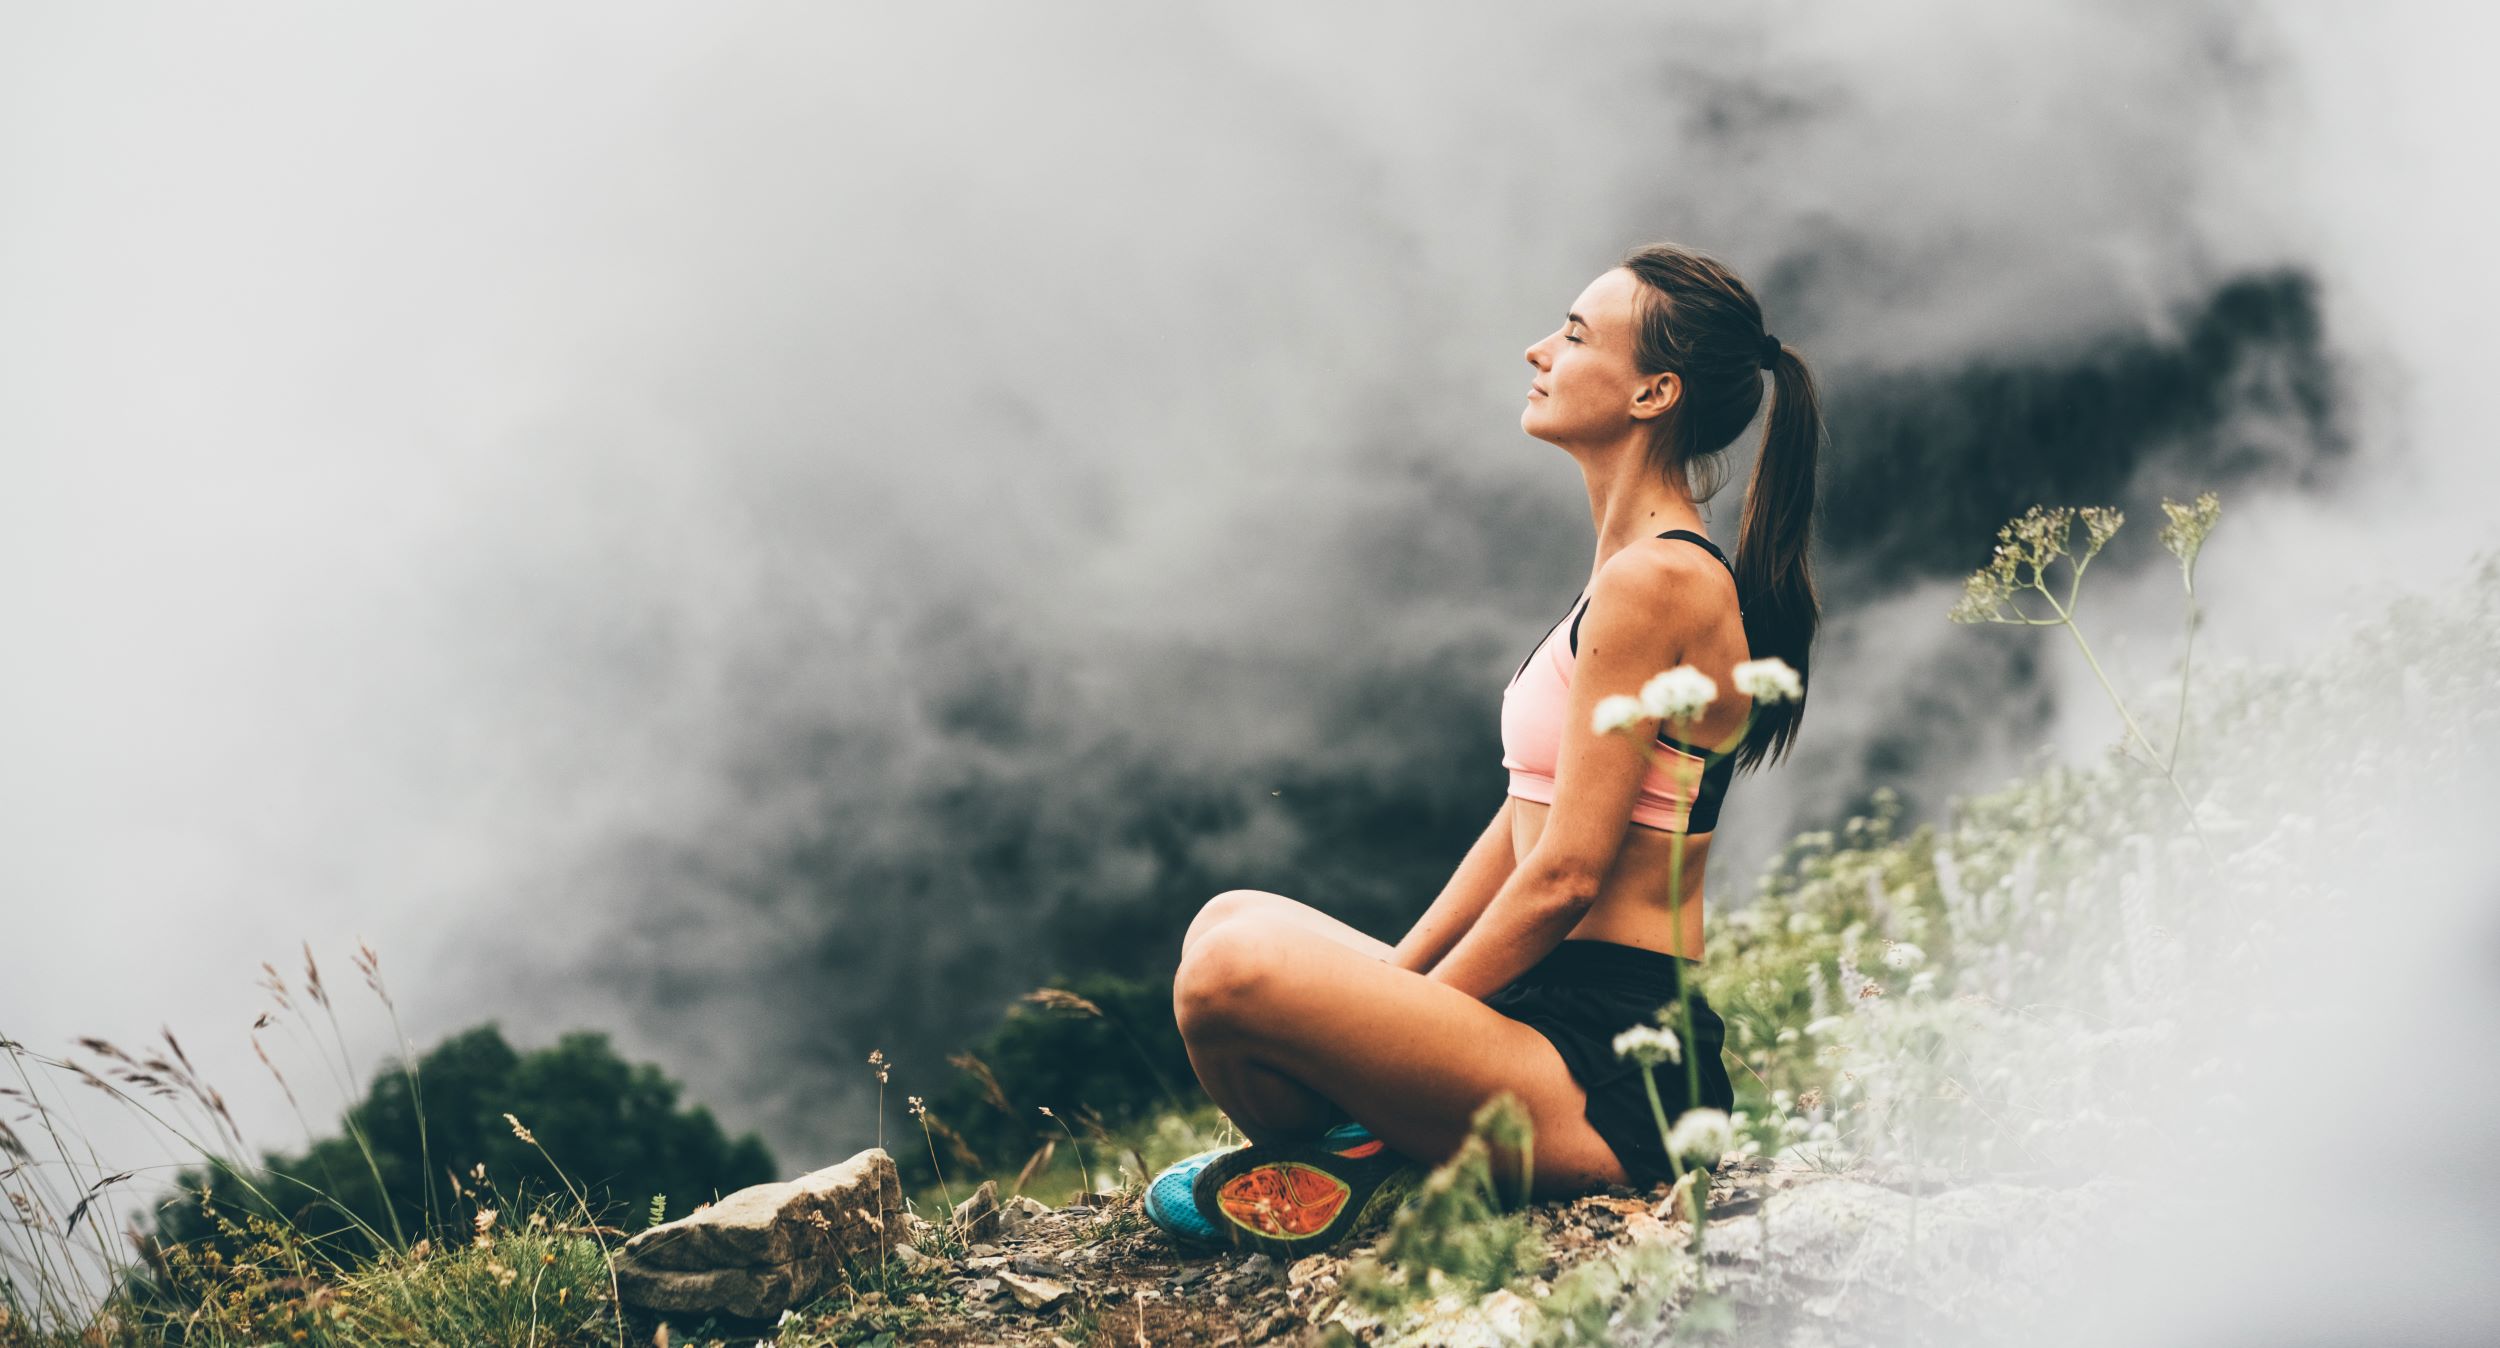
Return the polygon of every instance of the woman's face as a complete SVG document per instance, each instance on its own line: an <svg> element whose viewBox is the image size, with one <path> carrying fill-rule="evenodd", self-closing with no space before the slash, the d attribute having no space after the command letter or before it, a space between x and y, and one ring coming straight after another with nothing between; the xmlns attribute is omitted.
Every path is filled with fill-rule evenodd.
<svg viewBox="0 0 2500 1348"><path fill-rule="evenodd" d="M1614 268L1594 279L1571 305L1563 325L1526 350L1525 358L1535 371L1520 424L1529 435L1559 444L1606 444L1622 438L1639 422L1661 413L1680 395L1680 377L1671 373L1642 376L1633 356L1637 279L1626 269Z"/></svg>

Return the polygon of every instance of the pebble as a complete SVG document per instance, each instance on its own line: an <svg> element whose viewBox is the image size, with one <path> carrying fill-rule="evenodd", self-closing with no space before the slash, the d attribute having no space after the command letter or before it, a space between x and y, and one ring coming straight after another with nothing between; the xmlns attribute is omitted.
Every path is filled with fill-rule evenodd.
<svg viewBox="0 0 2500 1348"><path fill-rule="evenodd" d="M1015 1272L1051 1279L1066 1280L1075 1277L1074 1270L1061 1258L1047 1254L1019 1254L1012 1257L1008 1266Z"/></svg>
<svg viewBox="0 0 2500 1348"><path fill-rule="evenodd" d="M998 1277L1019 1303L1028 1309L1046 1309L1067 1297L1072 1289L1067 1285L1048 1278L1023 1276L1013 1273L1002 1272Z"/></svg>

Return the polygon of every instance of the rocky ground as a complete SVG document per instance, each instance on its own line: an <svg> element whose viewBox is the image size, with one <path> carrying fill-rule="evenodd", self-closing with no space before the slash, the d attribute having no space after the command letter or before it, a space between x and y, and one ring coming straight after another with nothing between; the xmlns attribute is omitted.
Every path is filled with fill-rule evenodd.
<svg viewBox="0 0 2500 1348"><path fill-rule="evenodd" d="M1395 1326L1368 1317L1340 1288L1347 1264L1376 1249L1378 1224L1337 1248L1286 1265L1262 1255L1182 1251L1146 1222L1135 1198L1102 1195L1055 1210L1028 1198L967 1200L974 1239L965 1242L906 1215L880 1287L844 1288L774 1322L673 1317L667 1338L647 1313L630 1320L634 1342L829 1344L1042 1345L1058 1348L1147 1345L1488 1344L1519 1342L1540 1318L1536 1304L1578 1269L1616 1307L1607 1340L1627 1344L1665 1343L1687 1295L1660 1295L1660 1271L1690 1236L1658 1191L1619 1189L1534 1205L1527 1215L1548 1256L1522 1292L1442 1297ZM1713 1179L1706 1276L1740 1342L1815 1345L1898 1344L1976 1327L2007 1331L2040 1307L2071 1244L2121 1193L2112 1182L2050 1176L1977 1180L1829 1170L1757 1159L1726 1161Z"/></svg>

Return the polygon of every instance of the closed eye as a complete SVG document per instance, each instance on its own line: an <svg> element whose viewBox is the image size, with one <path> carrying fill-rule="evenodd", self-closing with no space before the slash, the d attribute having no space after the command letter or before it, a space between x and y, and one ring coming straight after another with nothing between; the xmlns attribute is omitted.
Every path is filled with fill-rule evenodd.
<svg viewBox="0 0 2500 1348"><path fill-rule="evenodd" d="M1566 334L1566 340L1575 343L1580 343L1582 339Z"/></svg>

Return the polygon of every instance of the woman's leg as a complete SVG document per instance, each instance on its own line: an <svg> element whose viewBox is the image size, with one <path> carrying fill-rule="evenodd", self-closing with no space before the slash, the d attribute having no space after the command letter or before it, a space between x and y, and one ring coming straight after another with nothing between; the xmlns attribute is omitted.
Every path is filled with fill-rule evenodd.
<svg viewBox="0 0 2500 1348"><path fill-rule="evenodd" d="M1283 895L1248 889L1233 889L1218 894L1204 905L1183 937L1182 956L1185 960L1200 937L1214 926L1238 916L1253 915L1274 918L1302 926L1376 958L1387 959L1395 948L1325 913Z"/></svg>
<svg viewBox="0 0 2500 1348"><path fill-rule="evenodd" d="M1534 1131L1533 1183L1539 1196L1625 1181L1621 1165L1585 1119L1586 1096L1544 1036L1457 989L1387 963L1307 925L1271 913L1234 913L1197 934L1175 978L1175 1012L1202 1084L1255 1142L1306 1136L1314 1122L1341 1109L1401 1153L1434 1163L1447 1158L1465 1136L1474 1110L1506 1089L1525 1103Z"/></svg>
<svg viewBox="0 0 2500 1348"><path fill-rule="evenodd" d="M1226 1114L1265 1140L1317 1135L1350 1119L1348 1112L1291 1077L1252 1062L1230 1065L1227 1095L1217 1097ZM1207 932L1228 921L1247 916L1289 923L1384 961L1393 951L1393 947L1319 910L1282 895L1251 889L1237 889L1221 892L1204 905L1185 934L1181 950L1184 964ZM1198 1064L1198 1050L1191 1048L1193 1064ZM1204 1082L1208 1070L1201 1064L1199 1075Z"/></svg>

